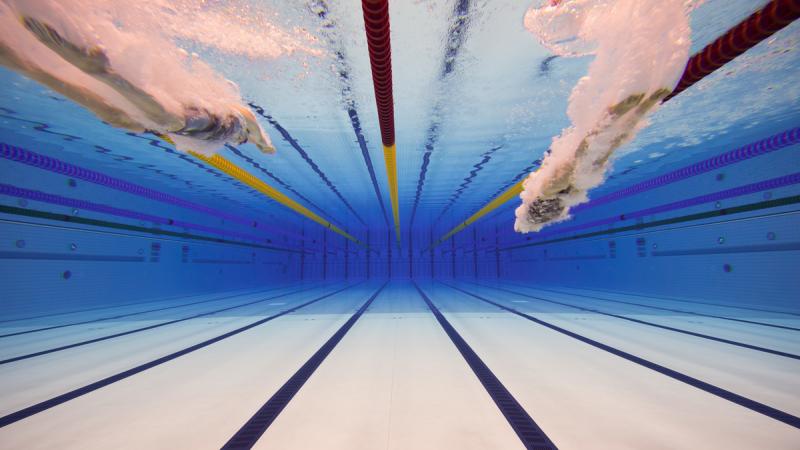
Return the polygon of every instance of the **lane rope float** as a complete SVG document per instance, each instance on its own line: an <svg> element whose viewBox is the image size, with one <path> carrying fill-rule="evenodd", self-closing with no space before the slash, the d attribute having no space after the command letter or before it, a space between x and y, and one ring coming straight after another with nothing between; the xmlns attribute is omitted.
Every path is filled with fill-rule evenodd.
<svg viewBox="0 0 800 450"><path fill-rule="evenodd" d="M362 5L371 69L382 143L396 237L399 247L401 240L395 134L392 73L389 11L388 0L362 0Z"/></svg>

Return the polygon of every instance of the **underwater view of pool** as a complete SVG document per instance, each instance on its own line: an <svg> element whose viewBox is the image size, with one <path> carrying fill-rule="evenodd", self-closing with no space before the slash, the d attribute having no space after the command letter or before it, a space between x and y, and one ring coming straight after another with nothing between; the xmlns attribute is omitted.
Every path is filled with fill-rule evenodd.
<svg viewBox="0 0 800 450"><path fill-rule="evenodd" d="M0 449L239 449L796 449L800 444L800 33L799 0L143 0L0 0Z"/></svg>

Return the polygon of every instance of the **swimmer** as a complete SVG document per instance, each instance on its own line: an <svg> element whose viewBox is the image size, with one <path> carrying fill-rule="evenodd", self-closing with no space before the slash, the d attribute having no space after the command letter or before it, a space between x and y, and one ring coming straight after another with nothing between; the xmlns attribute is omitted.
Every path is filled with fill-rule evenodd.
<svg viewBox="0 0 800 450"><path fill-rule="evenodd" d="M567 218L570 206L581 202L586 196L586 189L579 187L578 174L598 173L602 176L606 169L607 163L613 152L629 139L633 131L650 110L671 92L668 88L661 88L648 96L644 93L632 94L621 102L609 108L602 126L594 130L581 140L574 154L574 159L561 164L554 171L557 175L547 180L542 187L539 196L528 204L524 216L517 219L517 227L531 231L537 231L544 226ZM589 154L590 145L595 148L593 154ZM598 141L601 145L591 145Z"/></svg>
<svg viewBox="0 0 800 450"><path fill-rule="evenodd" d="M620 147L632 141L639 131L648 125L648 118L677 83L685 67L691 42L688 12L703 0L660 0L656 3L637 0L551 0L528 9L524 21L525 27L555 56L566 57L593 56L587 72L572 89L566 111L571 124L554 137L539 169L523 182L522 203L516 210L515 230L523 233L540 231L543 227L568 219L571 208L588 201L588 192L603 183L613 155Z"/></svg>
<svg viewBox="0 0 800 450"><path fill-rule="evenodd" d="M86 87L70 82L43 68L34 60L30 60L10 46L0 41L0 64L45 85L90 110L102 120L113 126L136 132L149 132L161 136L171 136L181 149L191 150L198 146L207 151L213 151L228 143L236 145L251 142L264 153L275 153L274 147L250 110L241 104L230 104L224 113L213 112L205 107L184 103L178 112L171 111L155 97L129 81L114 70L105 50L99 46L82 47L68 40L53 27L31 16L22 16L20 20L25 29L39 41L68 63L87 75L109 87L133 106L136 114L114 105L103 96Z"/></svg>

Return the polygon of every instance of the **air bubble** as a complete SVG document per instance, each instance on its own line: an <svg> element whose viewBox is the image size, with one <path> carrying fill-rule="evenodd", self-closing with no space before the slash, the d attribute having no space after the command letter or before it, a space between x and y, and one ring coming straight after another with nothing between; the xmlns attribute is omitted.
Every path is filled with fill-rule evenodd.
<svg viewBox="0 0 800 450"><path fill-rule="evenodd" d="M74 251L78 249L77 244L73 243L71 243L69 247L70 247L70 250Z"/></svg>
<svg viewBox="0 0 800 450"><path fill-rule="evenodd" d="M720 244L724 244L725 240L725 238L723 237L718 237L717 242Z"/></svg>

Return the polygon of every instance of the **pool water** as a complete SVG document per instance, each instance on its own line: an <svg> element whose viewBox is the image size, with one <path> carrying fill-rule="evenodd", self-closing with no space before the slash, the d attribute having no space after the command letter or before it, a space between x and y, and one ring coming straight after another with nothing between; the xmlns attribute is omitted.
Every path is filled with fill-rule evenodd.
<svg viewBox="0 0 800 450"><path fill-rule="evenodd" d="M296 449L677 448L797 448L800 438L800 95L800 23L792 23L659 107L632 140L617 150L604 180L564 221L524 235L514 230L517 195L473 222L469 218L541 166L553 138L570 126L569 95L594 58L555 56L522 26L528 1L390 1L399 228L395 227L360 1L214 1L197 10L224 15L240 9L254 15L231 28L230 36L259 36L237 51L190 33L175 40L235 84L278 151L267 156L251 144L224 146L217 154L322 219L324 226L236 176L149 133L127 132L104 123L85 108L12 70L0 68L0 403L0 448L267 448ZM769 2L706 0L690 12L691 56ZM294 47L275 50L263 42L277 30L295 38Z"/></svg>

